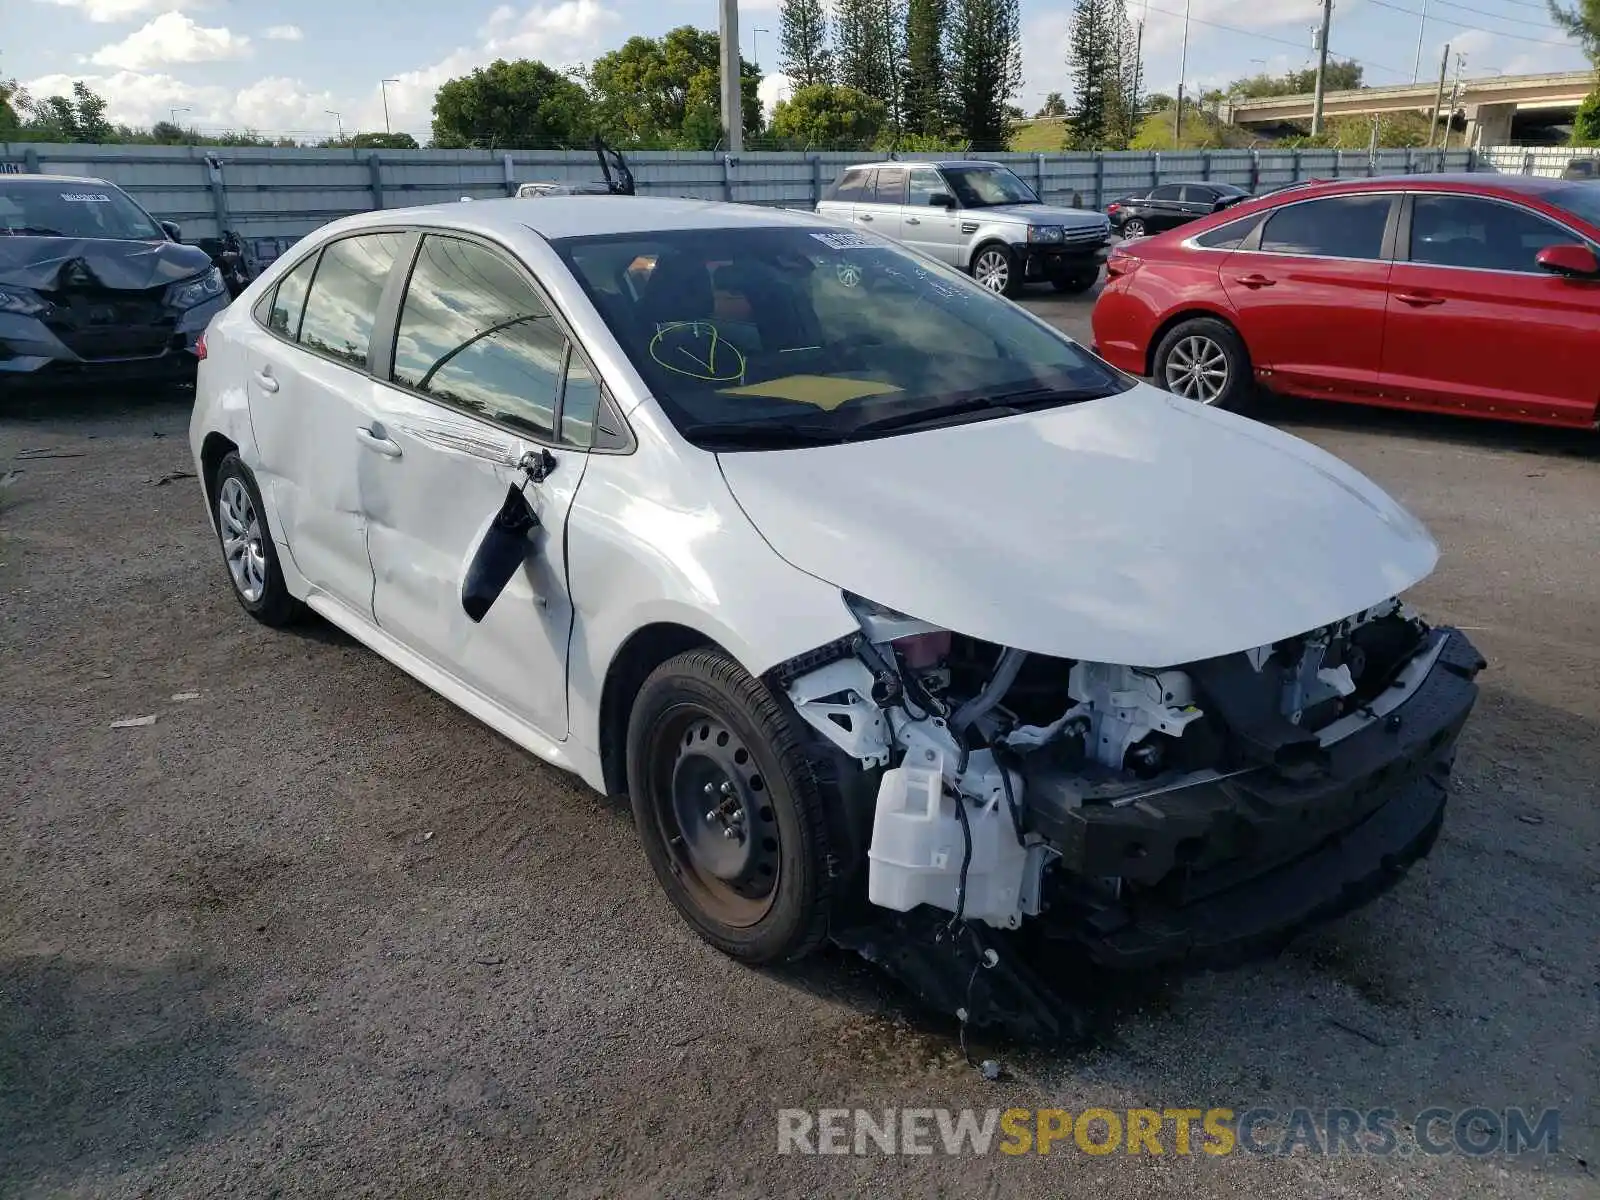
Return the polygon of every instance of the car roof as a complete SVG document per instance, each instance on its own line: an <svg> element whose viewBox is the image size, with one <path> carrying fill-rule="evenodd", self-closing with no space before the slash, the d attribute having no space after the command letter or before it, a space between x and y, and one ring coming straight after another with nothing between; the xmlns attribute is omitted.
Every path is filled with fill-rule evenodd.
<svg viewBox="0 0 1600 1200"><path fill-rule="evenodd" d="M1524 175L1500 174L1489 172L1427 173L1391 175L1350 179L1324 179L1292 185L1302 199L1308 195L1342 191L1391 190L1398 186L1419 190L1472 190L1507 195L1536 195L1570 187L1573 181Z"/></svg>
<svg viewBox="0 0 1600 1200"><path fill-rule="evenodd" d="M549 240L571 237L665 232L670 231L794 226L809 227L829 223L809 212L746 204L675 198L651 198L605 195L550 195L534 205L519 197L465 202L456 201L404 209L383 209L336 221L339 233L395 223L448 227L490 235L513 236L527 229Z"/></svg>
<svg viewBox="0 0 1600 1200"><path fill-rule="evenodd" d="M881 168L927 167L950 168L1009 168L1006 164L992 160L952 159L941 158L925 159L913 159L885 160L875 162L847 164L840 172Z"/></svg>
<svg viewBox="0 0 1600 1200"><path fill-rule="evenodd" d="M39 185L61 185L66 184L79 185L88 184L117 187L119 186L107 180L93 177L35 173L0 173L0 182Z"/></svg>

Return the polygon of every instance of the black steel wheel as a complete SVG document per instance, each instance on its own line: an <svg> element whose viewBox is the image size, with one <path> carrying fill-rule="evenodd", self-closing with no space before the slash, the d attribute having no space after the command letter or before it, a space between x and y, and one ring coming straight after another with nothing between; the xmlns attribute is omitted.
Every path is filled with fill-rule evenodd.
<svg viewBox="0 0 1600 1200"><path fill-rule="evenodd" d="M825 935L831 894L826 869L828 840L819 791L789 728L788 717L769 691L718 649L687 651L660 667L644 684L635 703L628 738L628 780L634 816L649 860L667 896L702 937L730 955L754 963L799 958Z"/></svg>

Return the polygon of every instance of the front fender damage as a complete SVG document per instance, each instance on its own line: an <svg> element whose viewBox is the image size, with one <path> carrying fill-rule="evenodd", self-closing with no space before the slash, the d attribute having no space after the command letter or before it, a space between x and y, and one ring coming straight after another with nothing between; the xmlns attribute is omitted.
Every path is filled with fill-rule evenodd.
<svg viewBox="0 0 1600 1200"><path fill-rule="evenodd" d="M862 631L772 670L766 680L808 728L854 836L838 844L866 859L835 865L855 886L834 922L833 939L889 970L934 1009L1034 1040L1081 1036L1085 1014L1046 978L1065 959L1107 968L1232 962L1280 946L1299 929L1382 891L1431 848L1442 820L1448 771L1485 662L1459 630L1431 629L1397 599L1292 639L1177 668L1153 670L1041 656L964 637L849 596Z"/></svg>

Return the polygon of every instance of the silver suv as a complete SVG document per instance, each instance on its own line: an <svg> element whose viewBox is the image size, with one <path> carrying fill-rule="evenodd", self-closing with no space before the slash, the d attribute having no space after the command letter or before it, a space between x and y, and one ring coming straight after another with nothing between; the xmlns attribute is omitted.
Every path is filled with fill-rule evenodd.
<svg viewBox="0 0 1600 1200"><path fill-rule="evenodd" d="M880 232L938 260L971 273L977 281L995 292L1015 296L1026 282L1048 280L1059 292L1082 293L1094 286L1112 239L1109 219L1101 213L1045 205L1024 181L1002 164L984 161L953 160L928 162L884 162L850 167L831 185L817 206L818 214Z"/></svg>

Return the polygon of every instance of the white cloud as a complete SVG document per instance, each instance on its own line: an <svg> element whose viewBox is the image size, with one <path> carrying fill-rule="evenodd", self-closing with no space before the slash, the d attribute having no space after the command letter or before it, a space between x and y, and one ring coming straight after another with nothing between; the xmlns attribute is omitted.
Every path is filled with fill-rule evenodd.
<svg viewBox="0 0 1600 1200"><path fill-rule="evenodd" d="M169 11L158 16L120 41L100 48L88 60L95 65L137 70L168 64L209 62L247 57L251 51L250 39L222 27L203 27L179 12Z"/></svg>
<svg viewBox="0 0 1600 1200"><path fill-rule="evenodd" d="M766 118L770 120L776 105L779 101L788 99L792 92L791 80L786 76L775 72L763 76L757 90Z"/></svg>
<svg viewBox="0 0 1600 1200"><path fill-rule="evenodd" d="M30 80L22 84L32 96L70 95L74 81L79 79L107 101L108 116L112 121L137 126L149 126L158 121L170 120L173 108L189 108L180 118L184 124L214 123L234 93L222 87L200 87L186 83L166 74L120 71L110 75L94 76L55 74Z"/></svg>
<svg viewBox="0 0 1600 1200"><path fill-rule="evenodd" d="M269 40L290 41L296 42L302 40L304 35L300 27L292 24L273 25L266 29L264 36Z"/></svg>
<svg viewBox="0 0 1600 1200"><path fill-rule="evenodd" d="M106 23L127 20L152 12L204 7L206 0L43 0L43 2L82 11L92 22Z"/></svg>
<svg viewBox="0 0 1600 1200"><path fill-rule="evenodd" d="M562 0L554 5L535 4L519 16L509 5L502 5L493 12L483 32L486 39L482 49L491 56L537 58L557 67L584 62L596 55L607 32L619 24L619 15L595 0Z"/></svg>

